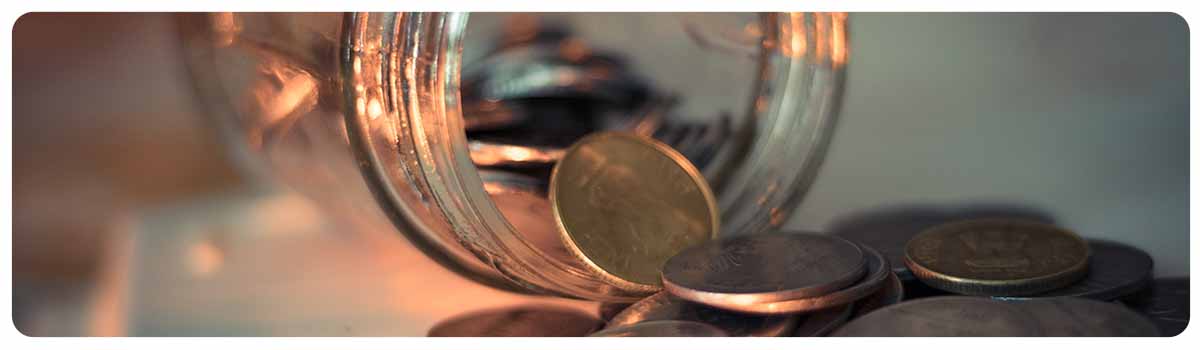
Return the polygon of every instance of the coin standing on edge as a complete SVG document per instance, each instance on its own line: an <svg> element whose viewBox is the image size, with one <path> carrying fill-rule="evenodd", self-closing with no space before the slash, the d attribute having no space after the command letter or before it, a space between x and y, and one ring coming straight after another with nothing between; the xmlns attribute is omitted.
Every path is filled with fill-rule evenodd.
<svg viewBox="0 0 1200 350"><path fill-rule="evenodd" d="M1026 309L1036 318L1044 336L1067 337L1147 337L1160 335L1157 327L1148 319L1130 309L1115 303L1080 298L1065 297L1010 302Z"/></svg>
<svg viewBox="0 0 1200 350"><path fill-rule="evenodd" d="M665 290L683 299L728 310L745 311L763 303L790 300L803 297L820 296L852 284L861 278L866 268L862 248L848 241L828 235L780 232L733 237L708 242L688 248L668 260L663 268L662 279Z"/></svg>
<svg viewBox="0 0 1200 350"><path fill-rule="evenodd" d="M1031 221L1008 219L977 219L960 221L936 226L919 234L910 241L906 248L905 263L920 281L933 287L960 294L983 296L1018 296L1036 294L1069 285L1082 279L1087 271L1089 250L1086 242L1073 232L1050 225Z"/></svg>
<svg viewBox="0 0 1200 350"><path fill-rule="evenodd" d="M1153 268L1153 260L1148 254L1134 247L1114 242L1099 240L1089 240L1090 257L1086 276L1081 280L1068 286L1029 296L994 297L998 299L1019 300L1060 297L1080 297L1108 301L1135 293L1144 288L1150 281Z"/></svg>
<svg viewBox="0 0 1200 350"><path fill-rule="evenodd" d="M1015 336L1021 337L1038 336L1042 334L1035 318L1026 310L1011 303L978 297L949 296L947 297L933 297L897 304L882 308L851 321L831 334L831 336L860 337L887 337L910 336L937 337L960 336L988 337Z"/></svg>
<svg viewBox="0 0 1200 350"><path fill-rule="evenodd" d="M715 199L703 176L688 160L668 146L648 138L627 133L603 132L582 138L569 148L553 169L550 182L550 196L554 217L563 240L571 252L586 263L603 280L620 289L632 292L653 292L661 289L661 269L667 260L683 249L716 238L719 228L719 214Z"/></svg>
<svg viewBox="0 0 1200 350"><path fill-rule="evenodd" d="M723 330L731 336L748 336L771 337L782 336L791 332L796 324L797 316L791 315L769 316L741 314L717 309L683 300L664 292L659 292L634 304L612 318L608 323L607 328L621 327L649 321L668 320L696 321L714 326Z"/></svg>
<svg viewBox="0 0 1200 350"><path fill-rule="evenodd" d="M557 337L584 336L601 327L603 323L598 319L579 310L549 305L528 305L508 308L489 309L456 316L438 323L428 331L427 336L434 337Z"/></svg>
<svg viewBox="0 0 1200 350"><path fill-rule="evenodd" d="M1127 298L1123 299L1124 303L1132 309L1144 315L1157 325L1163 336L1173 337L1180 334L1188 325L1190 319L1189 278L1163 278L1153 280L1146 289Z"/></svg>
<svg viewBox="0 0 1200 350"><path fill-rule="evenodd" d="M662 320L658 321L651 321L620 327L603 330L589 335L591 337L724 337L729 336L724 331L716 327L707 324L691 321Z"/></svg>

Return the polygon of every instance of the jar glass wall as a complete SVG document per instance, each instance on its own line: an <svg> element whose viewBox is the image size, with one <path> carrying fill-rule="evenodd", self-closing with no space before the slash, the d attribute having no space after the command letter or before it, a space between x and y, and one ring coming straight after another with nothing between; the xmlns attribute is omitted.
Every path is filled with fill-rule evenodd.
<svg viewBox="0 0 1200 350"><path fill-rule="evenodd" d="M679 150L702 171L718 198L723 235L753 234L784 224L818 169L836 113L847 54L845 15L836 13L706 14L516 14L408 13L298 14L213 13L181 15L180 23L199 97L212 116L225 127L229 145L252 176L289 186L313 198L354 232L364 230L397 232L444 266L482 283L505 289L603 301L631 301L647 294L607 284L556 249L556 233L538 194L548 168L563 145L590 131L618 130L651 136Z"/></svg>

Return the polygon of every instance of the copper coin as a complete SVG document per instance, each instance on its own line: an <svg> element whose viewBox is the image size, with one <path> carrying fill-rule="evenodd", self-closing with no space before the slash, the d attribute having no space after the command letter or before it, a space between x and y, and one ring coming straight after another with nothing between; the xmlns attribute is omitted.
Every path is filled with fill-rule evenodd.
<svg viewBox="0 0 1200 350"><path fill-rule="evenodd" d="M718 328L704 323L689 321L665 320L651 321L603 330L589 335L592 337L722 337L729 336L725 332Z"/></svg>
<svg viewBox="0 0 1200 350"><path fill-rule="evenodd" d="M796 323L797 317L790 315L770 316L743 314L721 310L674 297L664 292L659 292L634 304L611 319L606 327L610 328L619 327L650 321L663 320L672 320L695 321L715 326L725 331L731 336L754 336L769 337L780 336L791 332Z"/></svg>
<svg viewBox="0 0 1200 350"><path fill-rule="evenodd" d="M546 305L529 305L523 306L485 310L465 314L440 322L432 327L427 335L431 337L559 337L584 336L601 327L602 323L599 319L575 309Z"/></svg>

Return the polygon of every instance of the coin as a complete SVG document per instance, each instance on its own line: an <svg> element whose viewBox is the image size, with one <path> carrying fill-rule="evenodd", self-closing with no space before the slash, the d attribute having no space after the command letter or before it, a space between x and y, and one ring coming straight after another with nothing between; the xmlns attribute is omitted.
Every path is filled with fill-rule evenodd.
<svg viewBox="0 0 1200 350"><path fill-rule="evenodd" d="M811 311L849 304L867 297L878 290L883 284L891 272L887 262L880 253L870 248L862 247L867 254L867 275L849 287L819 296L747 305L723 305L722 308L751 313L774 314L781 314Z"/></svg>
<svg viewBox="0 0 1200 350"><path fill-rule="evenodd" d="M909 240L921 231L921 227L933 226L933 219L921 217L905 223L908 225L898 225L889 221L890 226L875 227L879 225L862 228L853 227L849 228L838 228L833 234L859 244L876 249L888 259L894 273L902 280L911 280L915 278L904 263L904 255L905 247Z"/></svg>
<svg viewBox="0 0 1200 350"><path fill-rule="evenodd" d="M517 307L483 310L462 315L440 322L432 327L427 335L433 337L550 337L584 336L603 325L599 319L577 310L549 305L527 305Z"/></svg>
<svg viewBox="0 0 1200 350"><path fill-rule="evenodd" d="M610 320L607 327L612 328L625 326L649 321L664 320L673 320L694 321L708 324L720 328L732 336L754 336L769 337L780 336L791 332L796 323L797 317L789 315L771 316L740 314L721 310L683 300L664 292L659 292L634 304Z"/></svg>
<svg viewBox="0 0 1200 350"><path fill-rule="evenodd" d="M483 167L528 167L549 166L561 158L563 152L562 148L515 145L472 140L468 144L471 159L475 165Z"/></svg>
<svg viewBox="0 0 1200 350"><path fill-rule="evenodd" d="M1035 317L1044 336L1048 336L1127 337L1157 336L1160 332L1151 321L1135 312L1118 304L1088 299L1068 297L1061 297L1011 302L1026 309Z"/></svg>
<svg viewBox="0 0 1200 350"><path fill-rule="evenodd" d="M851 321L831 334L831 336L866 337L922 336L927 337L966 336L984 337L997 336L1038 336L1042 334L1034 317L1026 310L1010 303L980 297L949 296L926 298L897 304L882 308Z"/></svg>
<svg viewBox="0 0 1200 350"><path fill-rule="evenodd" d="M1180 334L1188 325L1190 316L1189 283L1189 278L1164 278L1153 280L1146 289L1123 300L1125 304L1134 310L1143 314L1158 326L1163 336L1173 337Z"/></svg>
<svg viewBox="0 0 1200 350"><path fill-rule="evenodd" d="M633 304L629 303L622 303L606 302L602 303L598 306L601 319L607 322L613 319L617 315L628 308Z"/></svg>
<svg viewBox="0 0 1200 350"><path fill-rule="evenodd" d="M847 304L842 306L824 309L798 315L799 318L798 323L791 335L793 337L819 337L827 334L840 326L850 319L853 313L853 308L851 304Z"/></svg>
<svg viewBox="0 0 1200 350"><path fill-rule="evenodd" d="M961 294L987 296L1016 296L1036 294L1065 286L1078 281L1087 273L1088 245L1075 233L1050 225L1032 221L1005 219L978 219L960 221L936 226L917 235L907 244L905 262L919 280L933 287Z"/></svg>
<svg viewBox="0 0 1200 350"><path fill-rule="evenodd" d="M632 292L653 292L661 289L660 275L664 262L684 248L716 238L720 224L715 199L704 178L694 166L668 146L648 138L625 133L607 132L589 135L570 147L554 168L551 175L550 194L554 217L563 240L571 251L590 266L602 279L620 289Z"/></svg>
<svg viewBox="0 0 1200 350"><path fill-rule="evenodd" d="M778 232L725 238L694 246L669 259L664 266L662 276L664 287L667 291L686 300L731 310L744 310L766 303L821 295L846 287L862 277L865 267L862 250L856 245L840 238L818 234Z"/></svg>
<svg viewBox="0 0 1200 350"><path fill-rule="evenodd" d="M1087 275L1081 280L1068 286L1029 296L1001 297L995 298L1021 300L1035 298L1066 297L1081 297L1099 300L1111 300L1137 292L1147 284L1151 277L1154 262L1149 255L1139 249L1119 243L1099 240L1089 240L1090 255Z"/></svg>
<svg viewBox="0 0 1200 350"><path fill-rule="evenodd" d="M904 289L902 281L896 275L894 272L888 274L887 278L882 287L874 293L854 304L854 317L859 317L870 312L883 307L901 302L904 298Z"/></svg>
<svg viewBox="0 0 1200 350"><path fill-rule="evenodd" d="M691 321L662 320L639 323L605 330L588 335L594 337L722 337L729 336L725 332L718 328L707 324Z"/></svg>

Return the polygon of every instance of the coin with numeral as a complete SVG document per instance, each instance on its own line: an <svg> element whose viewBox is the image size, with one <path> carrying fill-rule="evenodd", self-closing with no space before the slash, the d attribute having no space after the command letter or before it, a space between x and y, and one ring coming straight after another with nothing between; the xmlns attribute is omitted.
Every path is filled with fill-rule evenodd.
<svg viewBox="0 0 1200 350"><path fill-rule="evenodd" d="M1009 219L978 219L954 222L933 227L915 236L906 246L905 263L919 280L933 287L960 294L984 296L1019 296L1036 294L1069 285L1082 279L1087 271L1089 250L1086 242L1073 232L1051 225L1033 221Z"/></svg>

